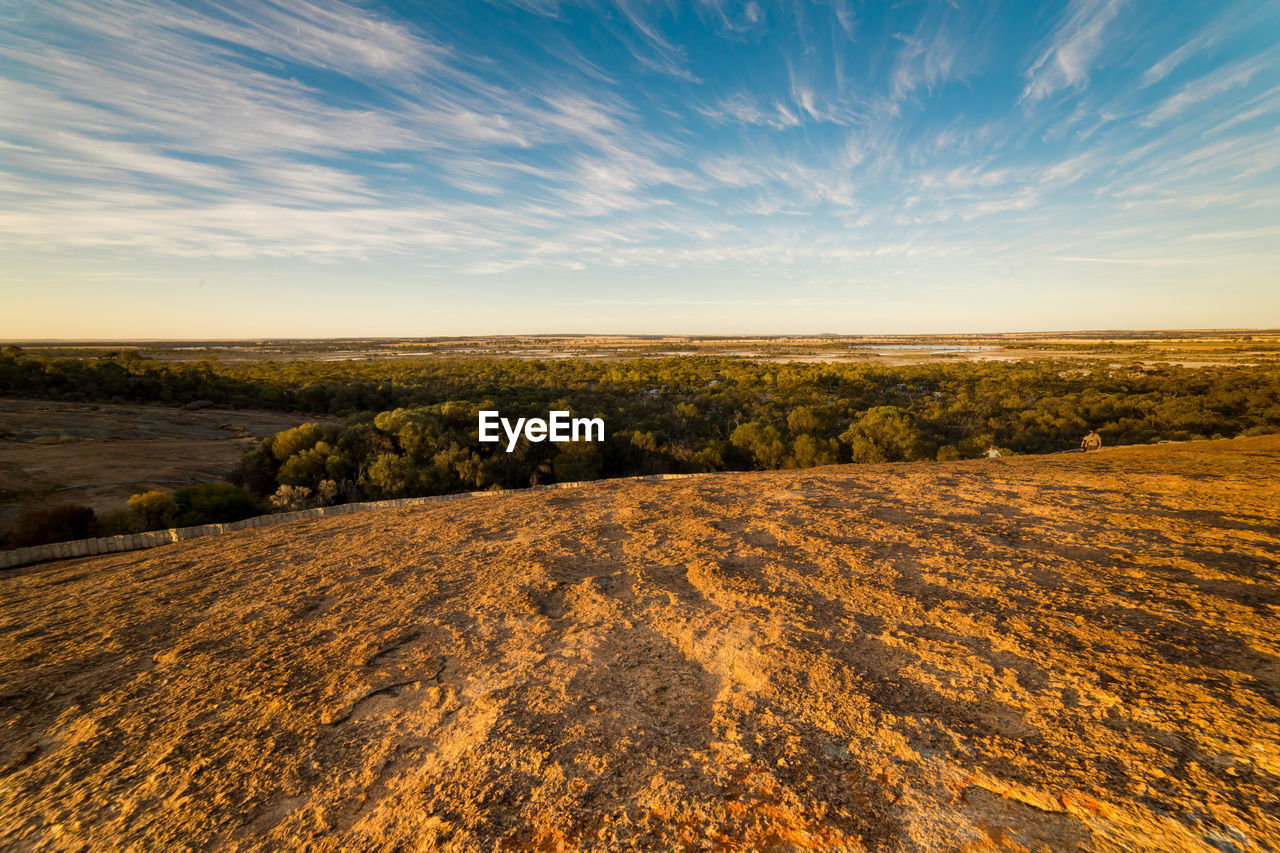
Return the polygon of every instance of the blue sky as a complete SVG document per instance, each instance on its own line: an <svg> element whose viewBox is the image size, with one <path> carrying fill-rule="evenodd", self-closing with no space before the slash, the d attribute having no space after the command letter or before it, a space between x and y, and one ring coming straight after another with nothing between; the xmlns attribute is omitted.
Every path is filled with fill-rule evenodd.
<svg viewBox="0 0 1280 853"><path fill-rule="evenodd" d="M435 2L145 2L141 0L0 0L0 338L424 335L520 332L869 333L1280 325L1280 2L1165 3L1076 0L1067 3L869 2Z"/></svg>

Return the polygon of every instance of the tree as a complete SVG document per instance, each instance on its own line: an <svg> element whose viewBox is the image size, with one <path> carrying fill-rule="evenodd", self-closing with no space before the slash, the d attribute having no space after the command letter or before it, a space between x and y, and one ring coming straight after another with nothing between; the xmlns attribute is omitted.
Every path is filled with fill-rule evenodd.
<svg viewBox="0 0 1280 853"><path fill-rule="evenodd" d="M553 463L554 473L559 482L577 482L598 479L602 463L600 451L592 444L579 442L563 445Z"/></svg>
<svg viewBox="0 0 1280 853"><path fill-rule="evenodd" d="M127 502L128 507L140 520L145 530L152 530L170 527L177 510L177 506L173 497L166 492L159 490L152 490L131 496Z"/></svg>
<svg viewBox="0 0 1280 853"><path fill-rule="evenodd" d="M268 439L263 442L262 446L255 447L245 453L236 467L228 477L231 482L256 494L270 494L276 485L277 463L271 451L272 441Z"/></svg>
<svg viewBox="0 0 1280 853"><path fill-rule="evenodd" d="M807 434L801 434L793 443L791 457L789 461L792 467L805 468L834 464L838 461L838 443L832 439L819 439Z"/></svg>
<svg viewBox="0 0 1280 853"><path fill-rule="evenodd" d="M659 452L659 442L654 432L648 431L634 430L631 435L630 439L630 443L642 453L651 454L655 454Z"/></svg>
<svg viewBox="0 0 1280 853"><path fill-rule="evenodd" d="M434 454L432 458L432 480L439 491L446 491L455 486L471 489L478 489L482 487L484 479L484 472L482 460L476 453L461 446L455 442Z"/></svg>
<svg viewBox="0 0 1280 853"><path fill-rule="evenodd" d="M289 457L281 466L278 473L278 481L283 484L294 485L314 485L325 476L327 456L317 449L313 448L308 450L301 451Z"/></svg>
<svg viewBox="0 0 1280 853"><path fill-rule="evenodd" d="M390 498L403 495L408 491L412 472L408 461L402 456L394 454L382 454L377 456L369 466L365 476L368 482L384 496Z"/></svg>
<svg viewBox="0 0 1280 853"><path fill-rule="evenodd" d="M810 407L800 406L792 410L788 416L788 427L792 435L797 435L816 432L821 426L820 420Z"/></svg>
<svg viewBox="0 0 1280 853"><path fill-rule="evenodd" d="M221 523L237 521L258 514L259 508L256 501L249 493L229 482L204 483L183 487L175 491L176 515L173 522L178 527Z"/></svg>
<svg viewBox="0 0 1280 853"><path fill-rule="evenodd" d="M882 406L868 409L840 436L840 440L850 446L853 462L877 462L911 460L918 458L922 448L922 436L915 427L910 413L895 406Z"/></svg>
<svg viewBox="0 0 1280 853"><path fill-rule="evenodd" d="M694 472L709 472L724 470L724 458L719 448L714 444L709 444L694 452L690 459L690 466Z"/></svg>
<svg viewBox="0 0 1280 853"><path fill-rule="evenodd" d="M530 487L548 484L553 481L554 473L550 460L543 460L538 466L530 477L529 483Z"/></svg>
<svg viewBox="0 0 1280 853"><path fill-rule="evenodd" d="M754 421L737 426L729 438L733 445L750 453L757 468L769 470L780 467L786 454L786 448L779 430L775 427Z"/></svg>
<svg viewBox="0 0 1280 853"><path fill-rule="evenodd" d="M89 538L96 535L96 514L92 508L80 505L64 504L51 507L43 507L25 510L19 517L14 529L5 540L6 547L24 547L56 542Z"/></svg>
<svg viewBox="0 0 1280 853"><path fill-rule="evenodd" d="M297 453L313 448L324 436L323 428L314 423L307 423L276 434L271 443L271 451L277 461L283 462Z"/></svg>

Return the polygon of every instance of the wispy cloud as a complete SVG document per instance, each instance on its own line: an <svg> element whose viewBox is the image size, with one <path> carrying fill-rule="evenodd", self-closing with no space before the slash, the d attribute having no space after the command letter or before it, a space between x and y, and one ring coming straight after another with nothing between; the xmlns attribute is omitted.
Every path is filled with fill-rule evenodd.
<svg viewBox="0 0 1280 853"><path fill-rule="evenodd" d="M1152 85L1164 79L1176 68L1188 59L1213 44L1218 37L1214 34L1203 34L1193 39L1188 41L1162 58L1147 69L1142 76L1140 85L1144 87Z"/></svg>
<svg viewBox="0 0 1280 853"><path fill-rule="evenodd" d="M9 181L9 189L24 198L24 213L0 219L4 232L31 245L126 247L185 256L363 255L373 251L493 245L492 233L510 236L521 215L554 222L652 206L655 186L698 183L690 172L663 163L665 145L637 126L628 106L606 91L563 84L519 89L467 66L470 61L424 35L345 3L227 3L203 16L162 1L146 8L107 0L49 5L0 38L0 59L11 71L0 79L0 135L9 138L8 168L44 178ZM302 63L326 74L340 73L374 89L357 104L278 70L280 62ZM429 170L432 183L487 200L443 198L404 176Z"/></svg>
<svg viewBox="0 0 1280 853"><path fill-rule="evenodd" d="M1148 126L1156 125L1182 113L1192 106L1206 101L1230 90L1246 86L1263 69L1276 64L1276 60L1269 54L1238 61L1185 85L1180 91L1161 102L1142 123Z"/></svg>
<svg viewBox="0 0 1280 853"><path fill-rule="evenodd" d="M607 283L620 271L660 270L664 282L689 271L845 286L851 281L927 283L964 274L973 280L1048 263L1144 268L1175 238L1211 250L1264 243L1276 213L1277 153L1273 132L1280 94L1271 57L1241 46L1247 14L1225 23L1209 13L1117 58L1108 45L1121 16L1138 28L1154 13L1108 0L1073 0L1056 20L1008 19L961 4L902 4L879 11L847 2L658 4L564 0L442 4L408 20L390 6L332 0L202 3L173 0L49 0L8 16L0 30L0 252L91 258L96 268L125 260L289 259L299 270L320 262L379 261L449 277L475 275L512 282L554 280L579 271ZM692 285L688 305L731 304ZM599 305L626 305L629 294L607 289Z"/></svg>
<svg viewBox="0 0 1280 853"><path fill-rule="evenodd" d="M1145 87L1157 84L1189 62L1203 62L1207 55L1219 51L1232 40L1253 32L1264 32L1275 28L1276 14L1274 5L1264 0L1225 0L1220 4L1215 4L1213 17L1198 23L1192 35L1150 65L1143 74L1139 85Z"/></svg>
<svg viewBox="0 0 1280 853"><path fill-rule="evenodd" d="M746 93L739 92L722 99L716 106L701 109L702 114L716 121L731 121L746 125L765 126L781 129L801 126L803 122L799 114L786 104L776 101L770 104L762 104L753 96Z"/></svg>
<svg viewBox="0 0 1280 853"><path fill-rule="evenodd" d="M1091 67L1101 51L1107 26L1116 16L1120 7L1120 0L1073 0L1058 25L1026 72L1027 82L1022 94L1022 100L1033 103L1044 99L1063 89L1079 87L1087 83Z"/></svg>
<svg viewBox="0 0 1280 853"><path fill-rule="evenodd" d="M1173 266L1179 265L1180 261L1171 259L1153 259L1071 256L1053 256L1051 260L1070 263L1103 264L1127 265L1152 267Z"/></svg>
<svg viewBox="0 0 1280 853"><path fill-rule="evenodd" d="M963 68L977 65L984 47L957 8L949 4L937 3L930 5L913 33L896 35L901 44L897 52L891 77L889 98L893 101L899 101L921 87L932 88L959 75Z"/></svg>
<svg viewBox="0 0 1280 853"><path fill-rule="evenodd" d="M689 69L684 49L664 36L659 26L650 19L650 15L659 7L634 0L612 0L612 5L617 12L619 18L627 24L626 28L606 23L612 34L631 54L634 59L649 70L689 81L696 81L696 77Z"/></svg>

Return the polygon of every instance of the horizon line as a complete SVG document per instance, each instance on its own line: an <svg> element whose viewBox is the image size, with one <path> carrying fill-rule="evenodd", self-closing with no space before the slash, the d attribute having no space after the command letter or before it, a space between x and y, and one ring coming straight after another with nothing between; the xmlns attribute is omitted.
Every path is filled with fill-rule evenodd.
<svg viewBox="0 0 1280 853"><path fill-rule="evenodd" d="M0 339L0 345L76 344L243 343L402 341L459 341L484 339L555 338L618 338L622 339L675 338L695 340L727 340L748 339L769 340L789 338L806 339L851 339L917 337L944 338L974 337L1137 334L1257 334L1280 335L1280 328L1254 327L1154 327L1150 328L1067 329L950 332L816 333L687 333L665 332L626 333L614 332L556 332L488 333L453 335L421 335L283 336L212 337L32 338Z"/></svg>

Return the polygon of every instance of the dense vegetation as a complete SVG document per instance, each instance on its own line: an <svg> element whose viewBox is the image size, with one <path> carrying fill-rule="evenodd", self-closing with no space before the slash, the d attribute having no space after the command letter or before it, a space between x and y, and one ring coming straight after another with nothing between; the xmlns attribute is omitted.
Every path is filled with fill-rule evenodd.
<svg viewBox="0 0 1280 853"><path fill-rule="evenodd" d="M994 444L1007 453L1050 452L1078 448L1081 435L1094 427L1109 445L1280 431L1280 364L1196 368L1097 361L937 362L909 365L778 363L711 357L617 360L583 359L526 360L490 357L224 363L211 361L159 364L130 353L98 358L32 358L13 348L0 355L0 391L5 395L88 401L194 403L277 409L343 418L342 422L300 426L261 441L229 478L253 495L262 509L652 473L804 467L831 463L970 458ZM606 420L607 440L602 444L519 443L513 452L477 441L477 411L494 408L507 417L545 417L552 408ZM242 497L227 493L208 504L227 516L226 501L248 512ZM193 506L189 500L180 515L191 523L219 520Z"/></svg>
<svg viewBox="0 0 1280 853"><path fill-rule="evenodd" d="M171 494L157 490L134 495L126 507L98 514L90 507L73 504L31 507L20 515L13 529L0 538L4 548L15 548L61 541L134 533L150 530L236 521L261 513L265 504L243 489L227 482L215 483L200 483L180 488Z"/></svg>

